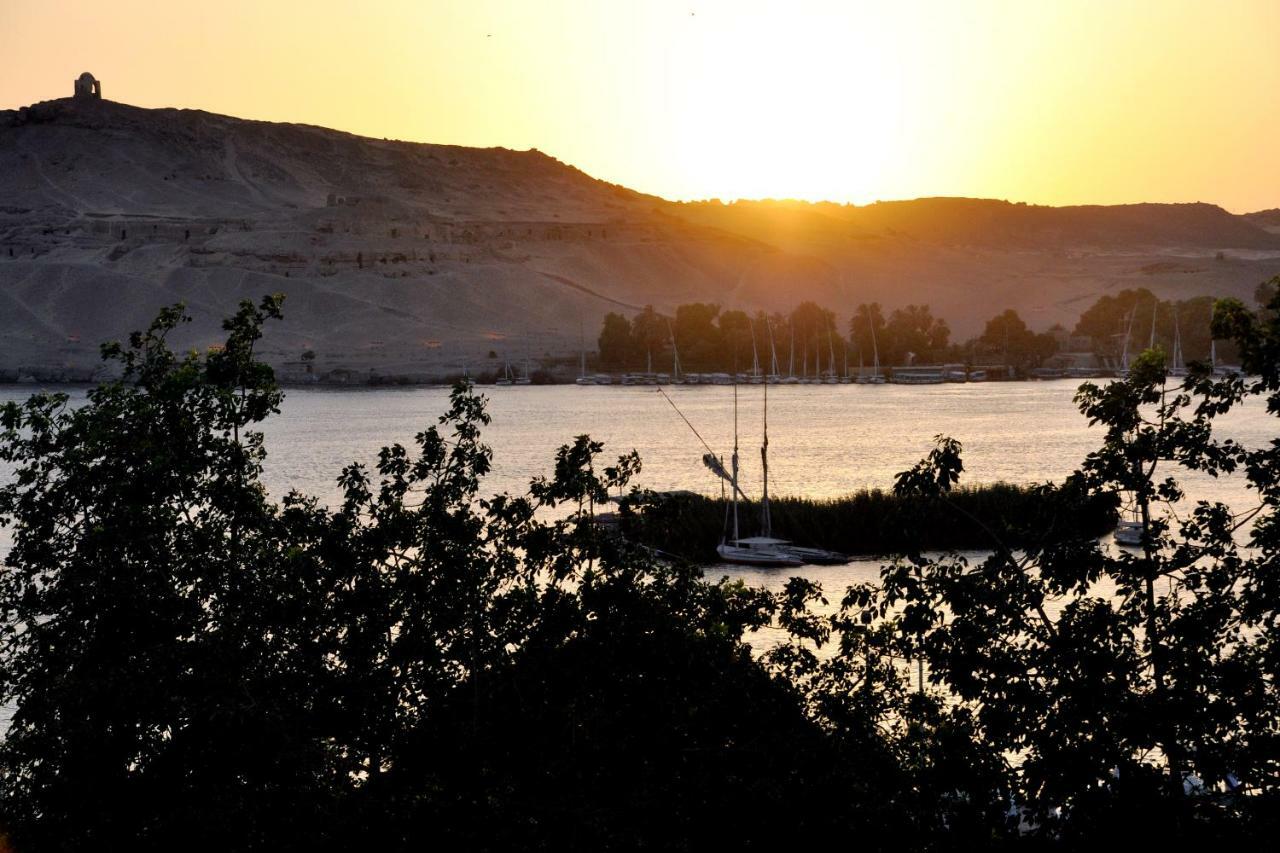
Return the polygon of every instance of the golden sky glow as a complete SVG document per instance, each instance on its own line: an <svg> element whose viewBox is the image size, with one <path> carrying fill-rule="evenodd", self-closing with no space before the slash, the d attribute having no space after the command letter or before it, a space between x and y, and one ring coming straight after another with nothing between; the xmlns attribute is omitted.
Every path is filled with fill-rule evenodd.
<svg viewBox="0 0 1280 853"><path fill-rule="evenodd" d="M0 108L69 95L73 77L88 69L103 81L106 98L146 106L189 106L246 117L312 123L373 136L457 144L541 149L598 177L671 198L789 197L860 202L928 195L969 195L1054 204L1208 200L1238 212L1280 205L1280 0L1099 0L996 2L907 2L704 0L216 0L0 0Z"/></svg>

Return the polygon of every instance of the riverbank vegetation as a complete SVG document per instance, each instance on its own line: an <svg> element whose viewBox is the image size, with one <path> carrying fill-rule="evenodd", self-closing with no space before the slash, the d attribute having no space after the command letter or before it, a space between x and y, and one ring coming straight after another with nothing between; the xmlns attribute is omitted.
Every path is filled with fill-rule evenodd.
<svg viewBox="0 0 1280 853"><path fill-rule="evenodd" d="M632 452L610 461L587 435L570 440L521 494L487 494L486 401L460 384L443 414L413 439L335 472L343 498L330 507L303 493L270 500L259 480L266 447L259 424L278 410L282 395L254 347L282 304L271 297L226 321L226 346L206 354L173 352L165 340L186 317L177 307L106 355L122 372L73 408L64 394L42 393L0 409L0 459L13 471L0 486L0 520L13 534L0 576L0 701L14 710L0 745L0 827L16 850L412 850L656 850L788 848L840 839L872 851L1264 846L1280 827L1280 584L1280 455L1215 434L1216 418L1254 396L1280 412L1280 301L1255 314L1228 300L1214 310L1214 334L1237 341L1249 380L1199 370L1172 382L1160 351L1145 352L1125 380L1079 388L1077 404L1104 437L1066 484L1016 496L960 489L961 447L946 438L895 482L892 500L936 525L942 505L982 516L1017 512L977 558L931 554L908 525L876 583L829 590L799 576L768 590L706 577L690 562L661 559L596 522L608 494L627 493L642 461ZM1073 518L1081 505L1104 506L1115 497L1140 528L1141 548L1118 552ZM1244 478L1255 505L1190 504L1177 482L1181 473ZM778 519L823 525L834 508L799 501Z"/></svg>
<svg viewBox="0 0 1280 853"><path fill-rule="evenodd" d="M606 315L598 340L598 364L605 369L672 371L677 353L683 371L745 373L757 366L763 374L814 376L829 372L841 375L870 371L877 359L881 367L933 364L1004 366L1016 377L1051 363L1059 353L1092 356L1098 368L1117 368L1125 356L1156 345L1171 356L1177 350L1185 361L1210 361L1213 297L1207 295L1181 300L1161 300L1144 287L1102 296L1083 312L1072 331L1058 325L1036 333L1012 308L991 316L980 335L966 341L953 341L950 325L924 305L907 305L889 310L874 302L856 305L847 319L813 302L804 302L788 313L747 313L706 303L678 305L673 316L664 316L648 305L630 319L616 312ZM1221 341L1217 361L1236 363L1239 357L1232 341Z"/></svg>
<svg viewBox="0 0 1280 853"><path fill-rule="evenodd" d="M822 500L788 497L770 498L772 534L795 542L855 555L894 555L917 549L925 551L987 549L1000 540L1016 547L1057 539L1099 537L1111 531L1117 519L1115 495L1086 496L1074 482L1063 486L994 484L954 488L945 501L895 495L892 491L864 490L839 498ZM730 511L729 501L690 493L637 492L621 502L619 517L622 532L628 539L692 561L713 562L718 558L714 547L723 540ZM743 536L758 534L760 503L743 501L739 506Z"/></svg>

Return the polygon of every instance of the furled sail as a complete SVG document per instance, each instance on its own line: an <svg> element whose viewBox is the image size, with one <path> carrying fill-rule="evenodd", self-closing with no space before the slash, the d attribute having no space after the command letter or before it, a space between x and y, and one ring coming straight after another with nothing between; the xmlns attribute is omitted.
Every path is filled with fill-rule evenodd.
<svg viewBox="0 0 1280 853"><path fill-rule="evenodd" d="M713 454L709 452L703 455L702 459L705 466L711 471L726 482L730 484L744 500L748 499L735 482L732 474L727 471L721 459Z"/></svg>

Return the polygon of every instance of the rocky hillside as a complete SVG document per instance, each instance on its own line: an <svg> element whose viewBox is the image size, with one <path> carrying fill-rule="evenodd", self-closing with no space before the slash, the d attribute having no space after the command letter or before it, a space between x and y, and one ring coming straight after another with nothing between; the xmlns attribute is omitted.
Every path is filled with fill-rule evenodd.
<svg viewBox="0 0 1280 853"><path fill-rule="evenodd" d="M286 322L270 334L267 354L291 375L360 380L375 376L435 377L490 365L489 351L517 360L574 356L583 338L591 342L604 312L705 299L739 307L781 309L811 297L846 315L859 301L928 302L964 337L1003 307L1016 307L1035 326L1072 321L1082 307L1102 292L1140 284L1168 295L1251 293L1255 284L1280 270L1280 237L1267 223L1202 204L1051 208L972 199L933 199L854 206L776 202L678 204L602 182L541 153L373 140L315 127L247 121L190 110L147 110L109 102L67 99L0 113L0 376L80 377L96 367L96 344L143 324L161 304L184 300L196 318L182 342L198 347L217 340L217 322L241 297L287 292Z"/></svg>
<svg viewBox="0 0 1280 853"><path fill-rule="evenodd" d="M1250 224L1274 234L1280 234L1280 207L1246 214L1242 218L1249 222Z"/></svg>

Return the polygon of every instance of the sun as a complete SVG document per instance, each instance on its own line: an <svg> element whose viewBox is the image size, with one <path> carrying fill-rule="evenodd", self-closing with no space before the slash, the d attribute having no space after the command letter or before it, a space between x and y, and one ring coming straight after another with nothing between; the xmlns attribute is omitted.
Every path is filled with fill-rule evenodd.
<svg viewBox="0 0 1280 853"><path fill-rule="evenodd" d="M673 156L670 183L700 190L702 194L731 198L787 197L812 200L836 198L871 200L900 167L904 103L908 96L907 67L865 31L860 39L856 22L817 31L804 20L780 11L774 14L729 17L707 32L693 32L673 42L665 58L666 104Z"/></svg>

